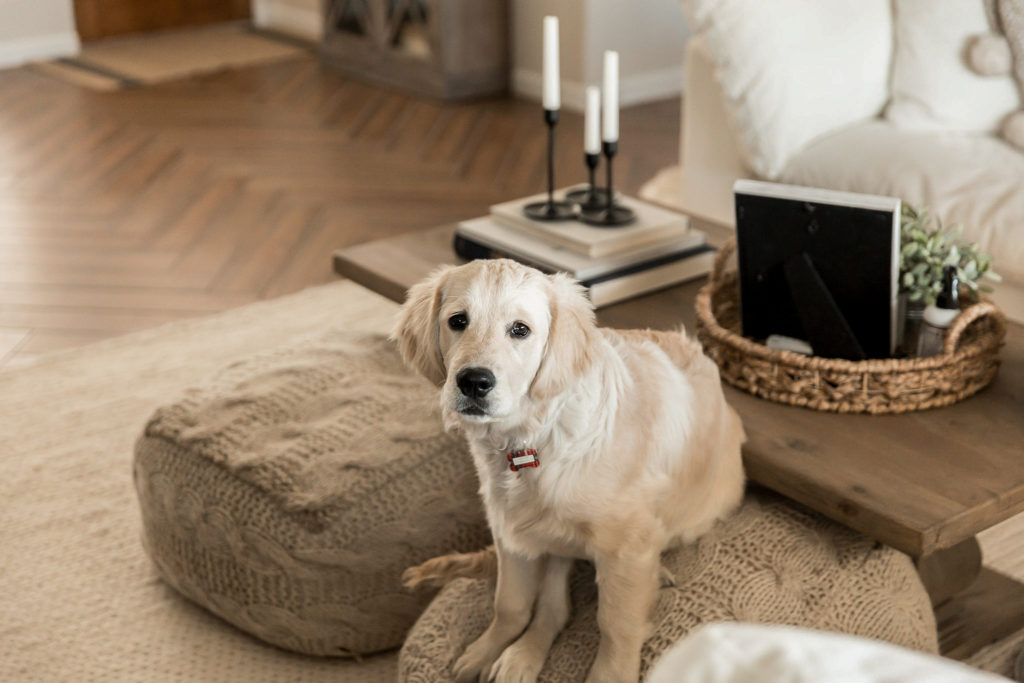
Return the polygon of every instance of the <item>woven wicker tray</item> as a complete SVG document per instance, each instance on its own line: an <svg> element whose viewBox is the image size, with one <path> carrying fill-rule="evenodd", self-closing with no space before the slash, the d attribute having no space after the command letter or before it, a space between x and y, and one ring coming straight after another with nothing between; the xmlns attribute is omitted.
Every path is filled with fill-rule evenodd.
<svg viewBox="0 0 1024 683"><path fill-rule="evenodd" d="M996 306L987 302L977 303L964 309L947 332L943 353L927 358L885 359L854 361L807 356L786 351L772 350L740 335L737 275L735 270L725 271L726 261L735 249L735 241L729 241L716 257L709 283L702 288L696 299L697 334L706 352L716 363L724 380L735 387L768 400L825 411L878 414L907 412L949 405L974 394L989 384L995 377L999 364L998 353L1005 335L1005 318Z"/></svg>

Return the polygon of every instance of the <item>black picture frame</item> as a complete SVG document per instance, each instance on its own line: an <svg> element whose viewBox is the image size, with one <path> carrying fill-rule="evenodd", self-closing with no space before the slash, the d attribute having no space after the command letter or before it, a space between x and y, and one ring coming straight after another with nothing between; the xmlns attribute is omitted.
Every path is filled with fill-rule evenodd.
<svg viewBox="0 0 1024 683"><path fill-rule="evenodd" d="M896 352L899 253L901 202L898 198L836 191L740 179L734 186L742 330L745 337L763 340L774 333L809 341L816 355L854 360L892 357Z"/></svg>

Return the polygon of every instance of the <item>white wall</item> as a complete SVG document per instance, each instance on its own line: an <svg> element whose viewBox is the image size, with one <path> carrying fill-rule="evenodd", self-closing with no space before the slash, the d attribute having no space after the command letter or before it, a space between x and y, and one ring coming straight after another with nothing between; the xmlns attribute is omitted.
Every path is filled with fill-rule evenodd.
<svg viewBox="0 0 1024 683"><path fill-rule="evenodd" d="M323 34L323 14L321 6L322 0L251 0L253 23L259 27L271 29L313 41L319 41Z"/></svg>
<svg viewBox="0 0 1024 683"><path fill-rule="evenodd" d="M586 84L600 85L604 50L613 49L620 53L620 101L623 106L672 96L681 93L683 76L682 68L686 42L691 33L679 0L643 0L635 3L622 0L513 0L513 72L512 76L513 90L521 96L537 100L541 91L541 27L543 15L553 14L560 17L561 74L563 107L581 111Z"/></svg>
<svg viewBox="0 0 1024 683"><path fill-rule="evenodd" d="M72 0L0 0L0 68L16 66L25 62L73 55L78 52L79 42L75 27Z"/></svg>
<svg viewBox="0 0 1024 683"><path fill-rule="evenodd" d="M618 50L620 57L620 102L624 105L665 98L681 92L683 81L683 65L686 43L691 34L680 0L645 0L631 3L620 0L587 0L585 56L585 76L587 83L600 84L602 77L604 50Z"/></svg>

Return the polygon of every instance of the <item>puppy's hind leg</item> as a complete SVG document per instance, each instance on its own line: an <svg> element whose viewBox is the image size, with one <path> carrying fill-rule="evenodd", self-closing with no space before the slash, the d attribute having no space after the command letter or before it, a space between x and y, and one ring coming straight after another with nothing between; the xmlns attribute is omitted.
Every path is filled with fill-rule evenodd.
<svg viewBox="0 0 1024 683"><path fill-rule="evenodd" d="M552 644L567 622L570 615L569 578L573 565L572 558L548 556L544 575L534 611L533 619L527 629L516 641L506 648L491 669L491 676L496 683L531 683L536 680L542 668Z"/></svg>
<svg viewBox="0 0 1024 683"><path fill-rule="evenodd" d="M467 647L466 651L453 664L453 673L457 683L470 683L476 681L481 673L489 673L492 664L511 641L522 633L530 621L533 606L538 594L543 565L543 558L532 559L508 551L496 542L498 567L493 620L481 636Z"/></svg>
<svg viewBox="0 0 1024 683"><path fill-rule="evenodd" d="M419 565L406 569L402 575L403 585L409 589L422 589L439 588L458 578L484 578L493 580L497 572L497 563L493 544L482 550L470 553L455 553L433 558Z"/></svg>

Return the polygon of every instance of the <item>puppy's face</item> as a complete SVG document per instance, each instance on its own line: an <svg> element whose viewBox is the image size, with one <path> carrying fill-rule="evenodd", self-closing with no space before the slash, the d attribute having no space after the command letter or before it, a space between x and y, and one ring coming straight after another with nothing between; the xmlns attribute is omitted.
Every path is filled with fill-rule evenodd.
<svg viewBox="0 0 1024 683"><path fill-rule="evenodd" d="M486 260L441 270L411 289L394 334L405 360L442 388L442 405L447 417L478 424L516 420L530 403L560 392L587 365L589 337L594 329L592 308L579 287L563 276L550 277L509 260Z"/></svg>
<svg viewBox="0 0 1024 683"><path fill-rule="evenodd" d="M439 351L446 370L445 382L442 388L443 404L446 409L459 414L464 420L486 422L505 419L515 412L526 395L540 365L549 333L551 319L545 278L538 273L508 264L498 265L483 262L479 266L453 272L438 309Z"/></svg>

